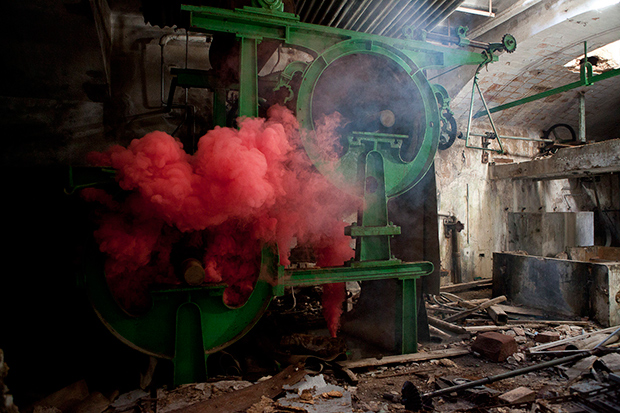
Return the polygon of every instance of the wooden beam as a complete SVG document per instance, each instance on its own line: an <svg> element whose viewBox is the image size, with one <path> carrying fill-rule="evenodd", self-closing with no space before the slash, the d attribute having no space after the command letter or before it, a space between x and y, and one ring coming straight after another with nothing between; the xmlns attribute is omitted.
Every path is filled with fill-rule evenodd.
<svg viewBox="0 0 620 413"><path fill-rule="evenodd" d="M476 312L487 308L493 305L506 301L506 296L500 296L489 300L471 309L463 311L459 313L450 316L444 319L444 321L449 322L459 320L465 318L470 315Z"/></svg>
<svg viewBox="0 0 620 413"><path fill-rule="evenodd" d="M465 291L478 288L484 288L492 286L492 279L484 279L470 282L454 284L440 287L440 292L452 292L452 293L456 292Z"/></svg>
<svg viewBox="0 0 620 413"><path fill-rule="evenodd" d="M505 311L498 306L496 305L492 305L486 309L488 314L497 325L503 325L507 324L508 318L508 317Z"/></svg>
<svg viewBox="0 0 620 413"><path fill-rule="evenodd" d="M353 361L348 361L336 362L340 367L349 369L365 367L369 367L382 366L390 364L401 364L413 362L453 357L469 354L470 350L467 348L455 348L449 349L428 352L424 352L401 355L387 356L379 359L375 358L369 358Z"/></svg>

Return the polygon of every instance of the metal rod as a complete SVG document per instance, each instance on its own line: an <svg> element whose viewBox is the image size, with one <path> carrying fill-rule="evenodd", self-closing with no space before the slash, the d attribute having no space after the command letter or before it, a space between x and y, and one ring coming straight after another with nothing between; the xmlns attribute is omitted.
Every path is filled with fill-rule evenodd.
<svg viewBox="0 0 620 413"><path fill-rule="evenodd" d="M317 0L311 0L307 8L307 10L305 10L303 15L301 18L301 19L303 22L307 22L308 20L309 14L312 9L313 8L316 1Z"/></svg>
<svg viewBox="0 0 620 413"><path fill-rule="evenodd" d="M336 2L337 1L333 0L324 10L323 14L321 16L316 22L316 24L322 24L322 23L326 18L328 14L329 14L336 3ZM344 4L345 4L346 0L340 0L339 6L337 8L335 14L337 14Z"/></svg>
<svg viewBox="0 0 620 413"><path fill-rule="evenodd" d="M555 141L551 139L533 138L530 138L513 136L509 136L501 135L499 138L504 139L518 140L540 142L549 143L551 143ZM471 133L470 132L470 136L475 136L482 137L486 136L485 134Z"/></svg>
<svg viewBox="0 0 620 413"><path fill-rule="evenodd" d="M411 15L415 14L423 7L424 3L420 1L416 0L416 1L411 2L407 9L402 11L398 17L388 26L379 34L382 35L390 36L395 33L399 33L403 26L411 19Z"/></svg>
<svg viewBox="0 0 620 413"><path fill-rule="evenodd" d="M580 91L579 94L579 131L578 140L583 143L587 142L586 141L586 120L585 97L585 91Z"/></svg>
<svg viewBox="0 0 620 413"><path fill-rule="evenodd" d="M380 31L378 26L375 30L379 30L376 34L379 35L383 35L384 32L396 21L400 18L405 10L411 7L414 2L412 2L402 1L403 5L400 8L388 22L387 18L377 26L382 25L384 25L383 26Z"/></svg>
<svg viewBox="0 0 620 413"><path fill-rule="evenodd" d="M422 397L427 398L437 397L438 396L491 383L531 372L577 360L591 354L591 351L582 351L581 353L561 358L515 370L500 374L469 382L454 386L449 387L424 394Z"/></svg>
<svg viewBox="0 0 620 413"><path fill-rule="evenodd" d="M349 11L353 5L354 1L355 0L349 0L349 1L346 7L335 22L333 26L334 27L338 27L339 25L342 21L344 17Z"/></svg>
<svg viewBox="0 0 620 413"><path fill-rule="evenodd" d="M366 28L365 32L372 33L387 17L394 9L400 0L391 0L378 17Z"/></svg>
<svg viewBox="0 0 620 413"><path fill-rule="evenodd" d="M361 16L361 15L367 11L369 4L371 0L363 0L361 5L359 7L353 14L352 16L343 27L345 29L349 29L355 25Z"/></svg>
<svg viewBox="0 0 620 413"><path fill-rule="evenodd" d="M327 24L327 26L331 26L342 10L345 5L347 4L347 0L343 0L338 7ZM324 18L327 16L325 15L323 18Z"/></svg>
<svg viewBox="0 0 620 413"><path fill-rule="evenodd" d="M362 28L371 17L376 11L378 7L382 5L382 1L375 1L374 4L366 14L361 21L355 25L352 26L353 30L361 31ZM378 16L373 17L376 19Z"/></svg>

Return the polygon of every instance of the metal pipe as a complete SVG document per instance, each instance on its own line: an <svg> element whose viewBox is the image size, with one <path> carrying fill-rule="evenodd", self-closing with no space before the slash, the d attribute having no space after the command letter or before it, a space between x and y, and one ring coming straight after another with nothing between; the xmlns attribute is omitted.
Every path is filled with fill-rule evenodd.
<svg viewBox="0 0 620 413"><path fill-rule="evenodd" d="M579 131L578 138L579 142L586 143L586 120L585 97L585 91L580 91L579 94Z"/></svg>
<svg viewBox="0 0 620 413"><path fill-rule="evenodd" d="M394 9L398 3L400 1L398 0L391 0L381 13L368 27L364 32L371 33L386 19L386 18Z"/></svg>
<svg viewBox="0 0 620 413"><path fill-rule="evenodd" d="M461 0L443 0L434 6L436 7L431 7L422 14L417 16L416 20L411 24L414 29L423 29L428 32L427 27L434 21L443 17L441 16L447 16L446 12L452 8L456 8L455 4Z"/></svg>
<svg viewBox="0 0 620 413"><path fill-rule="evenodd" d="M321 17L314 23L318 24L322 24L322 23L330 12L336 3L336 1L332 0L329 5L325 8L323 13ZM335 13L338 13L340 9L344 4L347 0L340 0L340 4L337 8Z"/></svg>
<svg viewBox="0 0 620 413"><path fill-rule="evenodd" d="M428 8L428 5L424 2L420 2L416 1L415 3L412 3L412 7L405 12L402 13L402 18L398 19L389 29L386 33L387 36L397 36L402 29L409 21L413 19L418 12L426 5ZM413 9L417 4L417 8Z"/></svg>
<svg viewBox="0 0 620 413"><path fill-rule="evenodd" d="M354 12L352 16L344 26L343 28L346 30L350 29L353 25L355 25L361 16L361 15L367 11L369 4L371 0L363 0L361 4L358 9Z"/></svg>
<svg viewBox="0 0 620 413"><path fill-rule="evenodd" d="M503 139L519 140L528 141L538 142L551 143L555 141L551 139L534 138L530 138L513 136L507 136L501 135L500 138ZM486 134L470 133L470 136L484 137L487 136Z"/></svg>
<svg viewBox="0 0 620 413"><path fill-rule="evenodd" d="M486 377L482 379L476 380L458 385L449 387L424 394L422 398L431 398L446 394L487 384L539 370L578 360L592 353L589 351L582 351L581 353L561 358L515 370L500 374Z"/></svg>
<svg viewBox="0 0 620 413"><path fill-rule="evenodd" d="M312 15L309 19L308 23L316 24L315 21L316 18L323 5L322 1L315 9L314 13ZM325 6L328 10L332 6L334 2L332 1L331 3L326 6Z"/></svg>
<svg viewBox="0 0 620 413"><path fill-rule="evenodd" d="M383 35L384 32L391 27L392 24L400 18L403 14L405 10L413 6L414 2L410 2L404 1L402 6L400 8L388 22L387 18L376 27L375 30L376 32L378 29L377 35ZM384 26L379 30L380 24Z"/></svg>
<svg viewBox="0 0 620 413"><path fill-rule="evenodd" d="M314 6L314 5L316 2L316 0L311 0L308 6L307 10L305 10L303 16L301 16L301 21L306 23L310 12Z"/></svg>
<svg viewBox="0 0 620 413"><path fill-rule="evenodd" d="M375 1L373 6L364 17L357 25L353 24L353 30L360 31L361 31L361 29L376 11L379 6L382 5L382 1ZM375 16L376 19L379 16Z"/></svg>
<svg viewBox="0 0 620 413"><path fill-rule="evenodd" d="M332 24L341 12L343 8L347 3L347 0L342 0L340 4L336 10L333 14L331 18L326 25L329 26L333 25ZM326 16L323 17L323 18L324 19Z"/></svg>
<svg viewBox="0 0 620 413"><path fill-rule="evenodd" d="M450 0L442 0L439 2L434 4L430 2L426 3L424 8L419 10L411 16L411 18L399 27L398 31L402 31L403 27L407 26L412 29L416 29L420 26L422 22L431 16L435 13L442 10L447 1L452 1ZM398 33L393 35L398 36Z"/></svg>
<svg viewBox="0 0 620 413"><path fill-rule="evenodd" d="M335 22L334 21L333 27L338 27L340 23L341 23L344 17L349 11L354 4L354 0L349 0L349 1L346 7ZM329 25L330 25L330 27L333 20L333 18Z"/></svg>

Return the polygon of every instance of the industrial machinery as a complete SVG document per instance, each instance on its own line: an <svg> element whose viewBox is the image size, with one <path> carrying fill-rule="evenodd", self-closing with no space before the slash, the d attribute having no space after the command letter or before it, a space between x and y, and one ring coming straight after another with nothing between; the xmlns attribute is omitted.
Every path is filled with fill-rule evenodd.
<svg viewBox="0 0 620 413"><path fill-rule="evenodd" d="M302 135L304 148L317 169L338 185L342 176L364 201L365 208L359 212L357 222L345 229L356 241L356 257L344 267L292 270L280 266L275 247L267 245L263 250L260 275L250 299L240 308L227 307L222 300L224 285L178 286L151 290L152 309L139 316L130 315L120 308L107 288L101 263L92 260L85 279L85 288L99 317L111 332L128 345L144 353L172 361L174 365L174 384L204 380L207 376L206 357L224 348L245 334L259 319L273 297L283 293L285 287L323 284L348 281L399 280L393 333L399 346L393 350L404 353L417 351L416 279L433 272L432 262L404 262L392 256L389 239L400 234L400 228L389 221L387 210L388 200L409 190L421 180L432 165L442 135L456 135L446 90L439 85L431 84L425 75L425 70L470 65L483 65L497 60L496 52L515 48L514 38L508 38L510 43L486 44L468 41L464 36L433 36L433 40L481 49L477 52L426 42L423 33L408 33L404 40L302 23L296 15L282 11L281 3L264 1L262 6L231 10L196 6L181 6L189 18L189 30L214 34L214 45L218 36L232 37L238 47L238 77L230 80L221 72L176 69L171 95L176 87L202 87L214 91L214 118L216 124L226 125L226 94L232 90L238 93L238 116L258 117L265 93L284 93L284 102L293 109L302 129L309 133ZM351 121L341 131L340 150L335 168L327 166L314 135L317 122L336 111ZM282 71L259 79L258 62L259 42L270 42L299 50L310 56L309 61L293 61Z"/></svg>

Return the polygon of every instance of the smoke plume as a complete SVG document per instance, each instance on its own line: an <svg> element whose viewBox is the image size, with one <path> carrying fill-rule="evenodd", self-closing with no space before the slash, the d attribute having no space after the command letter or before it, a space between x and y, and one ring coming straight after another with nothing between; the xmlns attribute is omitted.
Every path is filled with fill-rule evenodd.
<svg viewBox="0 0 620 413"><path fill-rule="evenodd" d="M144 308L148 303L148 287L156 283L179 283L174 265L190 255L203 263L206 275L205 282L226 282L225 302L233 306L242 304L250 294L257 279L261 247L266 243L277 243L281 265L288 265L291 247L304 246L313 248L319 266L338 266L354 256L349 237L344 235L344 218L355 212L361 202L338 189L317 172L302 149L297 120L291 112L280 106L273 106L268 113L268 118L243 118L238 121L239 129L216 127L201 138L195 154L189 155L178 140L163 132L152 132L124 147L117 145L104 152L89 154L89 161L94 165L112 167L117 171L117 181L123 192L114 196L99 189L83 190L83 196L88 200L100 203L105 211L99 215L99 226L95 234L100 250L108 256L105 267L108 284L123 306L128 309ZM343 285L325 287L324 303L326 316L332 335L336 334L344 293Z"/></svg>

